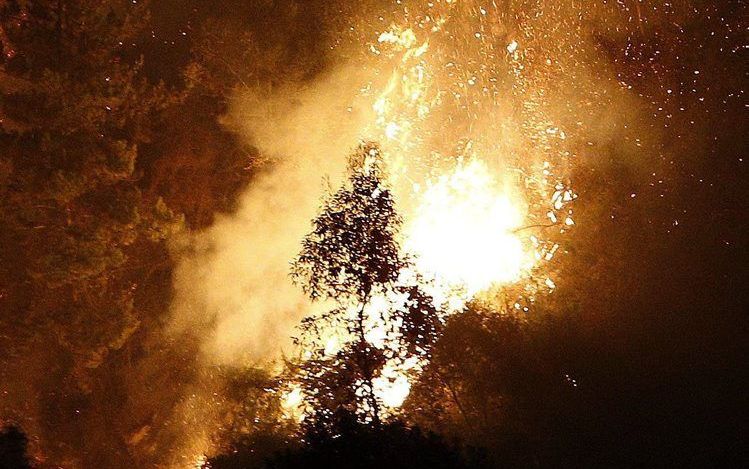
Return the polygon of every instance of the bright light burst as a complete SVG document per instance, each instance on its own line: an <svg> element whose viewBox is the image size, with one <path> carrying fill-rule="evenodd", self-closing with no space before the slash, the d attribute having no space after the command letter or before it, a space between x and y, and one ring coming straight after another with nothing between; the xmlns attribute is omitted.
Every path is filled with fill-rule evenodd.
<svg viewBox="0 0 749 469"><path fill-rule="evenodd" d="M282 392L281 399L281 409L284 417L298 422L302 420L304 416L303 397L303 393L301 387L295 384L291 384L288 389L286 389Z"/></svg>
<svg viewBox="0 0 749 469"><path fill-rule="evenodd" d="M391 362L385 365L380 376L373 380L374 392L382 402L386 413L391 410L399 408L403 403L410 392L411 382L410 384L409 373L418 369L421 365L419 357L412 357L404 363L395 364Z"/></svg>
<svg viewBox="0 0 749 469"><path fill-rule="evenodd" d="M533 263L533 258L529 255L520 238L515 231L523 224L524 217L519 204L513 201L507 193L503 192L489 172L485 164L477 159L459 167L453 173L442 176L437 182L428 186L421 195L419 204L406 229L406 249L415 254L418 268L428 275L445 282L449 287L465 287L467 295L471 296L498 283L517 281L522 271Z"/></svg>

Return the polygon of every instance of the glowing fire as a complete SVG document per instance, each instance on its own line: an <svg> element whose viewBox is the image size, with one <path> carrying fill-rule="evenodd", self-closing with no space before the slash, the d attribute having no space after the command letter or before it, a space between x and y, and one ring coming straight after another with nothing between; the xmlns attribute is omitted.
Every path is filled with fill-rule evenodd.
<svg viewBox="0 0 749 469"><path fill-rule="evenodd" d="M364 67L373 71L371 81L362 85L361 92L373 111L373 120L362 134L379 141L388 164L392 184L404 215L403 248L414 257L417 273L433 281L428 288L436 304L452 314L461 310L468 300L490 287L526 281L559 250L559 244L542 238L543 233L524 231L529 226L560 226L560 232L575 224L568 204L578 196L554 174L554 158L546 154L556 141L563 142L567 134L538 109L539 96L528 92L532 88L525 62L525 46L504 31L502 9L453 0L417 2L394 16L388 29L372 31L368 22L350 30L366 34L360 38L367 46ZM423 357L414 357L405 363L391 359L373 383L385 415L390 415L402 405L411 390L410 377L425 365ZM394 299L383 296L372 300L366 340L378 347L388 340L382 313ZM293 386L284 396L284 408L291 418L301 418L302 392ZM508 182L507 176L488 164L485 155L502 155L500 168L513 168L523 175L523 183ZM346 341L345 333L324 331L325 354L332 357ZM551 292L557 285L547 276L542 284ZM521 103L521 112L511 113L512 99ZM532 133L529 141L521 141L517 132ZM539 223L539 208L549 224ZM515 309L529 310L516 301Z"/></svg>
<svg viewBox="0 0 749 469"><path fill-rule="evenodd" d="M202 469L206 467L207 459L206 455L200 454L190 466L191 469Z"/></svg>
<svg viewBox="0 0 749 469"><path fill-rule="evenodd" d="M409 372L417 369L421 366L420 359L413 357L404 363L398 364L390 363L386 364L380 376L373 380L374 391L378 398L381 400L386 412L391 411L400 407L408 396L410 392L411 384L409 378Z"/></svg>
<svg viewBox="0 0 749 469"><path fill-rule="evenodd" d="M281 406L284 417L299 422L304 418L303 399L303 393L301 387L295 384L291 384L289 388L282 393Z"/></svg>
<svg viewBox="0 0 749 469"><path fill-rule="evenodd" d="M497 283L511 282L518 279L522 271L532 263L532 257L526 251L520 238L514 231L522 225L524 216L517 203L499 188L497 182L490 174L485 164L476 159L467 164L459 166L452 174L444 175L434 184L428 186L421 196L421 201L407 227L406 249L416 255L419 269L453 287L464 287L470 296Z"/></svg>

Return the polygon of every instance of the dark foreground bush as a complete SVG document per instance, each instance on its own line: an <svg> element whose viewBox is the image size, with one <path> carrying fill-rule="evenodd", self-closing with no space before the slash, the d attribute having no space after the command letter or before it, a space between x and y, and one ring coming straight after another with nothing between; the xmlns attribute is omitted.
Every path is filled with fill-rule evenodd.
<svg viewBox="0 0 749 469"><path fill-rule="evenodd" d="M481 467L478 456L468 461L460 452L437 435L423 432L417 428L410 428L400 423L394 423L376 426L352 422L342 426L335 435L310 433L302 445L288 446L262 462L258 461L258 451L252 447L237 448L233 453L220 455L209 460L207 467L214 469L242 469L262 467L269 469L327 469L331 468L344 469L464 469Z"/></svg>
<svg viewBox="0 0 749 469"><path fill-rule="evenodd" d="M27 445L28 441L26 436L18 427L11 425L0 430L0 469L26 469L31 467L28 460L27 453Z"/></svg>

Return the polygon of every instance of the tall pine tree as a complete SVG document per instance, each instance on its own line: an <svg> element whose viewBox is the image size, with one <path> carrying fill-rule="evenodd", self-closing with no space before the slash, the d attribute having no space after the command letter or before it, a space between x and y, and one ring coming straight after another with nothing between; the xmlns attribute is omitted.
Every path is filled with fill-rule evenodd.
<svg viewBox="0 0 749 469"><path fill-rule="evenodd" d="M0 381L11 383L0 405L40 414L43 428L29 427L45 441L54 441L65 453L80 453L82 413L97 387L105 386L93 378L115 351L127 343L140 326L142 318L134 308L136 285L144 275L134 276L128 260L137 248L142 251L168 234L179 221L160 199L144 197L139 181L138 154L151 139L164 109L178 100L178 96L147 74L141 54L143 38L148 37L148 11L143 2L74 0L70 1L24 0L0 2L0 260ZM100 422L102 418L92 411L91 421ZM111 422L102 421L99 427L111 427Z"/></svg>

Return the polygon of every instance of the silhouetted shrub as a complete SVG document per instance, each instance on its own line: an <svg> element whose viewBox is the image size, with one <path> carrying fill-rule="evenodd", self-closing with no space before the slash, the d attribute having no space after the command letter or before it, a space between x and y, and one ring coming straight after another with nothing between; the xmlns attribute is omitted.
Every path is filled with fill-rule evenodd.
<svg viewBox="0 0 749 469"><path fill-rule="evenodd" d="M27 446L28 440L25 434L16 426L10 425L0 430L0 469L26 469L31 467L27 455Z"/></svg>
<svg viewBox="0 0 749 469"><path fill-rule="evenodd" d="M433 433L424 433L418 428L410 428L398 422L378 426L359 423L352 417L344 421L336 434L330 434L327 430L317 434L310 430L306 444L294 451L288 451L272 460L268 466L273 469L322 468L392 469L407 468L452 469L478 467L477 461L469 462L464 459L458 450L447 443L439 436Z"/></svg>
<svg viewBox="0 0 749 469"><path fill-rule="evenodd" d="M399 422L378 425L358 423L353 415L347 419L343 419L334 433L326 426L310 428L302 444L290 443L271 457L262 458L269 452L263 449L262 440L254 444L238 445L231 452L211 458L205 467L212 469L253 469L262 467L268 469L305 469L328 468L345 469L470 469L484 467L482 453L477 451L472 452L470 460L461 454L459 450L434 433L424 433L418 428L410 428Z"/></svg>

